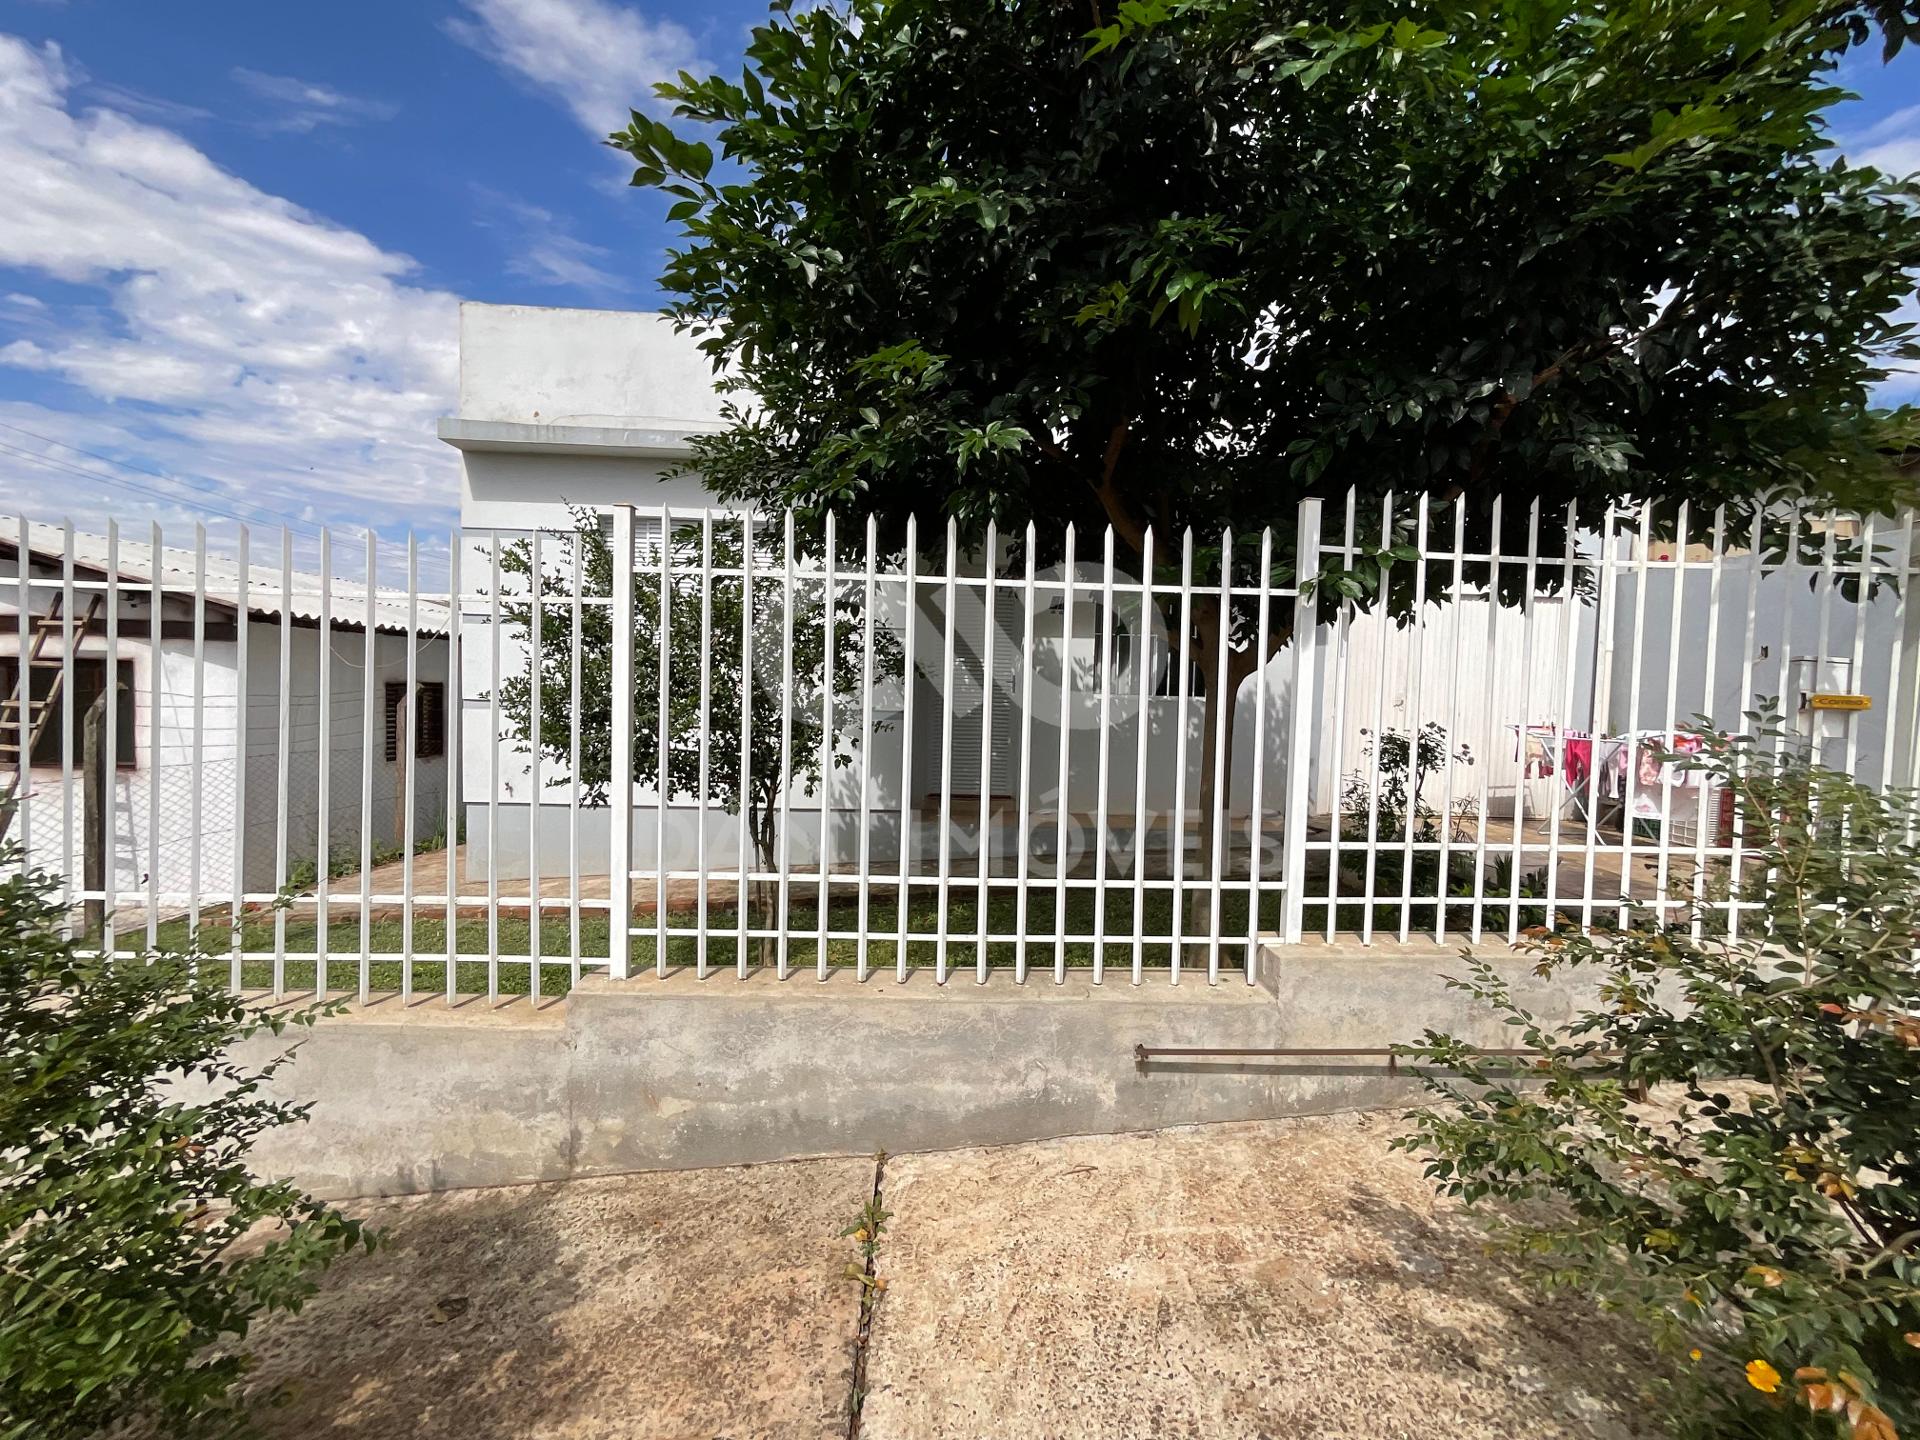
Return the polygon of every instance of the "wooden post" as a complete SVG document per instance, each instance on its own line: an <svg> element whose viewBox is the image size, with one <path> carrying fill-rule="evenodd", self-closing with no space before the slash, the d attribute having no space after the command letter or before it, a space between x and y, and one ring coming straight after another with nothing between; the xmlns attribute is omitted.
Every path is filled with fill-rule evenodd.
<svg viewBox="0 0 1920 1440"><path fill-rule="evenodd" d="M109 822L111 799L110 779L105 772L106 749L102 736L108 691L104 686L84 715L82 764L83 776L83 887L88 897L83 901L83 933L87 938L104 937L104 909L105 867L110 849Z"/></svg>

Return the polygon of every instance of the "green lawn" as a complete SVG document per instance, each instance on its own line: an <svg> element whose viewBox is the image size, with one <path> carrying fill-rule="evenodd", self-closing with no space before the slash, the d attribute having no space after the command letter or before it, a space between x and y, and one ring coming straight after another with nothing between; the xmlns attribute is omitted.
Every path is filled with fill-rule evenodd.
<svg viewBox="0 0 1920 1440"><path fill-rule="evenodd" d="M361 922L349 902L338 902L328 932L328 986L337 989L357 985ZM368 935L369 988L383 992L401 989L405 931L399 919L375 919ZM418 916L413 927L413 989L444 989L445 921ZM955 884L948 906L948 965L971 968L977 961L978 945L971 937L978 905L976 888ZM545 915L540 931L544 994L565 988L573 948L571 918L563 912ZM816 966L818 907L796 884L788 912L788 964L796 969ZM1050 968L1056 963L1054 892L1030 892L1026 925L1029 967ZM896 964L898 912L891 893L870 897L868 963L874 969L890 969ZM1105 963L1110 967L1132 967L1133 895L1122 889L1107 896ZM1170 962L1171 895L1148 893L1144 909L1144 964L1162 968ZM709 907L708 966L732 969L738 958L737 911L731 904ZM1223 897L1221 964L1236 969L1244 962L1244 939L1247 927L1246 896ZM608 917L604 911L581 912L578 950L583 970L603 969L608 952ZM530 927L524 913L500 914L496 949L503 957L529 954ZM1017 905L1011 886L995 888L988 905L989 932L1008 936L1018 929ZM276 916L263 910L246 916L242 939L248 952L274 949ZM653 968L658 941L647 916L640 916L629 945L630 969ZM316 942L315 919L297 908L285 918L285 950L312 952ZM1065 930L1070 934L1090 935L1094 918L1094 896L1077 890L1068 894ZM455 939L462 955L487 954L490 930L486 918L460 918ZM925 934L940 928L938 895L916 892L908 911L908 929ZM527 993L530 967L523 957L499 963L497 989L503 993ZM456 990L462 994L488 991L488 963L463 959L456 967ZM693 935L676 935L667 941L667 961L678 968L696 965L699 944ZM858 900L850 896L829 906L829 928L849 932L859 928ZM209 952L224 953L229 937L225 915L204 916L200 936ZM311 960L284 961L283 986L289 990L312 989L315 966ZM843 937L827 942L829 965L852 968L858 963L858 942ZM273 962L250 958L243 963L243 983L253 988L272 985ZM936 962L936 942L921 939L906 944L908 965L931 968ZM1004 939L987 946L988 965L1011 969L1016 963L1016 945ZM159 927L162 947L182 947L189 941L188 923L182 918ZM1064 946L1068 967L1091 967L1094 945L1084 940ZM1281 895L1262 895L1262 929L1280 924ZM1205 966L1208 947L1188 942L1184 964ZM669 924L691 929L694 912L672 911ZM748 945L755 964L768 943L754 938Z"/></svg>
<svg viewBox="0 0 1920 1440"><path fill-rule="evenodd" d="M491 985L487 961L464 959L456 964L455 988L458 993L528 993L531 967L524 958L530 952L530 926L524 912L502 910L497 922L498 974ZM361 937L360 917L351 898L334 902L327 943L329 989L356 988ZM369 990L401 991L406 932L399 918L376 918L368 929ZM421 915L413 923L412 989L431 992L445 989L446 922L437 915ZM957 879L948 896L949 967L969 968L977 964L977 887ZM575 949L571 916L551 910L540 924L543 995L565 990ZM812 969L818 957L816 889L796 881L789 902L787 959L793 969ZM1036 887L1028 893L1028 967L1045 970L1056 965L1055 891ZM1106 898L1105 966L1131 969L1134 894L1119 880ZM1172 897L1166 890L1149 888L1143 908L1143 965L1162 969L1171 961ZM869 968L890 969L896 965L898 913L891 891L871 895L867 927ZM737 910L730 904L709 907L707 964L716 969L733 969L738 958ZM1220 964L1234 970L1244 965L1248 897L1230 893L1222 898ZM583 971L604 970L608 953L608 917L604 911L582 910L579 921L578 961ZM1007 937L1020 928L1015 886L992 885L987 913L990 933ZM316 924L310 907L296 905L285 917L285 950L311 953L316 947ZM940 928L938 894L916 885L908 913L908 929L925 935ZM1068 893L1064 929L1068 935L1088 936L1093 928L1095 896L1078 888ZM248 913L242 932L245 951L274 950L276 917L269 909ZM647 916L640 916L628 947L630 970L652 969L658 941ZM489 953L489 925L484 917L457 921L457 947L463 957ZM289 992L313 989L316 966L308 958L285 960L280 984ZM222 956L230 946L226 915L212 912L203 917L200 937L209 951ZM858 898L844 895L829 906L829 928L846 933L859 929ZM698 963L698 939L689 933L667 938L667 963L677 969ZM858 942L837 937L826 944L830 966L852 969L858 964ZM1375 933L1395 936L1401 924L1401 905L1383 900L1374 906ZM248 957L241 978L248 987L271 988L274 962ZM1261 895L1261 930L1274 931L1281 924L1282 896L1277 887ZM936 942L917 939L906 944L907 963L916 968L936 965ZM985 960L993 968L1014 968L1017 946L1009 939L988 944ZM180 918L159 927L162 948L183 948L190 939L188 923ZM1067 967L1091 968L1095 948L1088 938L1064 945ZM1414 935L1433 930L1434 914L1431 901L1412 904L1408 927ZM1356 933L1365 921L1365 906L1342 901L1336 929ZM1485 928L1497 934L1506 928L1507 906L1489 895L1484 915ZM1325 929L1326 904L1307 904L1303 923L1309 935ZM1205 967L1208 945L1188 940L1182 965ZM697 921L693 910L669 912L671 927L691 929ZM750 964L772 954L771 941L749 940ZM1456 928L1467 924L1469 909L1456 903L1449 915ZM1522 926L1540 918L1523 906Z"/></svg>

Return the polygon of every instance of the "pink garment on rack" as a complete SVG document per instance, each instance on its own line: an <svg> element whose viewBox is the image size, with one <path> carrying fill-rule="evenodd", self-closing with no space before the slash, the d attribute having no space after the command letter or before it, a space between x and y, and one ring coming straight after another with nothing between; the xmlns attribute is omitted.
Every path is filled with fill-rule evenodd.
<svg viewBox="0 0 1920 1440"><path fill-rule="evenodd" d="M1607 793L1616 797L1625 794L1625 783L1629 765L1629 745L1625 743L1614 743L1609 748L1602 762L1601 781Z"/></svg>
<svg viewBox="0 0 1920 1440"><path fill-rule="evenodd" d="M1662 789L1664 775L1675 789L1697 787L1705 783L1703 772L1682 770L1660 758L1663 752L1681 755L1698 754L1703 748L1703 739L1690 731L1662 736L1657 733L1634 735L1616 744L1604 762L1602 778L1608 792L1615 796L1625 795L1629 764L1633 765L1635 790L1642 794Z"/></svg>
<svg viewBox="0 0 1920 1440"><path fill-rule="evenodd" d="M1586 732L1572 732L1550 723L1540 723L1524 727L1514 726L1516 734L1516 759L1523 757L1523 774L1524 778L1549 778L1559 774L1569 788L1577 788L1584 784L1592 768L1593 740Z"/></svg>
<svg viewBox="0 0 1920 1440"><path fill-rule="evenodd" d="M1638 762L1637 783L1644 788L1657 788L1660 784L1660 777L1663 766L1661 755L1664 748L1657 742L1641 741L1635 746Z"/></svg>

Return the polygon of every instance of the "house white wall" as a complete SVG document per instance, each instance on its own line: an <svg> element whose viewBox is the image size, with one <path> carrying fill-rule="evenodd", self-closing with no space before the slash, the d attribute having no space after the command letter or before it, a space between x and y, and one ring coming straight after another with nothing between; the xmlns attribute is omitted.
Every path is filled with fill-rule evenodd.
<svg viewBox="0 0 1920 1440"><path fill-rule="evenodd" d="M1639 592L1622 585L1603 651L1602 612L1592 600L1537 597L1531 612L1474 598L1427 607L1411 626L1366 613L1350 619L1342 651L1334 626L1319 626L1309 805L1315 815L1333 809L1344 777L1365 771L1368 734L1383 730L1411 733L1430 720L1448 726L1449 749L1471 752L1427 782L1428 803L1471 802L1495 816L1512 815L1521 796L1528 816L1543 817L1565 799L1562 778L1526 776L1517 737L1523 725L1592 727L1598 676L1609 676L1602 725L1610 733L1665 724L1668 669L1679 679L1672 719L1684 725L1704 710L1721 726L1734 726L1759 695L1777 693L1784 618L1791 612L1794 656L1813 651L1821 605L1786 579L1763 580L1755 607L1755 683L1741 694L1746 595L1728 582L1712 607L1705 573L1687 577L1677 663L1670 654L1672 574L1648 581L1636 690L1631 656ZM1109 712L1103 717L1095 681L1083 674L1072 697L1065 809L1090 818L1099 807L1099 736L1108 734L1107 808L1116 846L1128 848L1141 785L1149 818L1164 827L1175 805L1179 732L1184 722L1188 836L1202 786L1203 703L1156 695L1147 700L1147 765L1140 771L1138 680L1130 670L1115 677ZM943 698L945 625L937 591L920 606L908 809L917 823L916 854L935 855L942 758L952 751L956 861L968 857L981 788L979 670L960 665L950 707ZM996 708L991 791L997 812L995 853L1011 854L1022 729L1031 737L1029 804L1046 851L1059 798L1060 641L1042 628L1035 634L1035 707L1024 723L1018 705L1021 675L994 667L1006 703ZM1855 726L1858 773L1877 780L1891 725L1899 757L1911 756L1917 676L1904 676L1897 711L1885 705L1897 632L1914 621L1887 595L1865 608L1837 602L1830 611L1827 656L1852 655L1857 617L1864 672L1854 687L1881 700L1874 711L1822 720L1830 763L1842 763L1846 727ZM1293 657L1289 650L1267 667L1265 735L1258 722L1259 678L1244 681L1237 696L1229 806L1237 817L1251 810L1255 747L1264 741L1262 811L1273 824L1285 794ZM503 878L523 875L527 825L537 824L552 872L569 843L563 791L551 791L537 821L525 808L530 794L524 756L499 748L499 860ZM903 717L897 685L876 695L870 809L876 864L898 855ZM467 795L488 794L490 656L468 652ZM858 764L837 771L829 788L829 841L837 858L852 859L859 845L860 775ZM634 786L634 865L652 869L659 834L651 785ZM819 849L819 798L796 792L791 803L793 856L808 865ZM668 866L691 871L696 864L697 807L670 806ZM735 864L735 823L717 810L707 817L709 866ZM605 863L607 815L589 810L577 841L590 869ZM1075 665L1097 670L1096 614L1076 613ZM995 656L1017 655L1021 625L1002 592ZM1718 614L1711 702L1703 704L1708 617ZM505 668L524 666L524 651L509 637L501 648ZM712 743L724 747L736 737L722 718Z"/></svg>
<svg viewBox="0 0 1920 1440"><path fill-rule="evenodd" d="M470 541L483 546L493 527L514 536L534 528L571 528L568 506L606 507L616 504L681 507L690 511L717 505L697 475L666 476L678 462L667 458L576 455L543 451L472 451L464 454L461 517ZM462 559L462 590L471 596L484 584L483 556L470 547Z"/></svg>
<svg viewBox="0 0 1920 1440"><path fill-rule="evenodd" d="M1656 572L1644 598L1622 583L1608 628L1594 602L1539 596L1529 613L1475 598L1426 607L1410 626L1369 614L1352 618L1340 649L1334 626L1318 630L1309 810L1332 811L1345 777L1365 770L1368 735L1441 721L1471 756L1428 781L1428 801L1469 800L1493 813L1542 815L1564 798L1558 777L1526 778L1519 753L1521 728L1542 723L1589 729L1605 673L1604 729L1656 727L1663 722L1673 575ZM707 508L714 502L688 464L693 439L722 425L711 367L694 342L657 315L470 305L463 307L461 411L441 431L463 454L462 516L470 545L568 525L567 505ZM1091 817L1099 807L1098 740L1107 732L1109 823L1127 832L1139 799L1165 825L1181 781L1180 736L1185 735L1184 793L1190 818L1202 788L1203 702L1155 694L1140 715L1134 672L1116 676L1112 706L1103 718L1097 694L1081 688L1069 703L1069 773L1060 776L1059 617L1036 616L1029 808ZM525 752L498 740L486 698L495 683L484 552L463 557L462 791L470 812L469 874L523 877L530 849L544 852L543 871L557 868L574 847L588 871L605 866L608 814L594 809L571 821L564 784L535 798ZM909 815L936 816L943 762L950 754L958 816L977 812L981 785L979 660L961 665L950 695L943 674L944 615L937 585L920 593L913 736L904 737L900 689L877 696L868 807L876 864L898 853L904 742L912 748L904 784ZM1285 792L1293 655L1284 652L1267 667L1264 737L1256 677L1237 694L1228 805L1237 816L1251 809L1256 747L1264 740L1262 812L1277 815ZM1003 587L997 612L995 744L989 785L1003 820L1017 811L1019 672L1004 661L1019 652L1022 620ZM1738 694L1745 592L1734 593L1732 564L1723 588L1710 708L1718 724L1733 724L1753 698ZM1688 575L1674 717L1684 722L1701 708L1709 577ZM1756 645L1778 644L1782 616L1793 611L1796 654L1809 645L1815 605L1774 576L1759 587ZM1913 682L1897 715L1880 708L1854 723L1863 766L1877 774L1891 724L1896 754L1912 754ZM829 845L849 858L858 848L862 796L857 763L826 785ZM1884 665L1899 627L1920 628L1920 608L1883 600L1864 611L1864 648ZM702 819L696 806L669 805L668 867L693 869ZM660 830L652 787L634 787L633 864L653 868ZM797 860L810 864L820 844L820 797L794 793L790 842ZM1074 665L1097 674L1099 618L1092 591L1080 594L1074 622ZM709 866L735 866L736 822L716 809L705 816ZM968 657L979 655L978 598L956 612ZM1637 609L1644 608L1639 690L1626 669ZM527 662L518 638L500 636L500 669L511 674ZM930 823L914 840L922 854L938 850ZM1755 693L1776 691L1763 660ZM1116 587L1116 615L1128 614L1124 579ZM1149 733L1144 770L1137 745L1143 722ZM1885 678L1865 676L1860 687L1885 691ZM1851 636L1851 606L1834 632Z"/></svg>
<svg viewBox="0 0 1920 1440"><path fill-rule="evenodd" d="M277 619L247 621L243 750L239 639L206 640L198 700L195 694L195 646L189 636L120 636L113 654L131 665L132 755L118 755L111 789L112 883L119 908L140 906L150 886L164 896L163 913L179 912L195 890L208 905L219 904L236 889L236 856L242 859L241 889L273 890L279 821L279 702L284 693L289 713L287 858L289 867L314 862L319 852L318 764L322 741L318 696L323 631L311 624L290 627L288 684L280 678L281 625ZM29 865L83 875L82 715L62 706L53 724L70 728L71 788L59 764L36 766L9 838L27 843ZM358 853L364 647L363 632L336 628L330 637L329 811L334 845ZM384 762L384 685L405 679L406 637L376 635L373 836L376 848L397 844L395 766ZM443 759L417 762L414 836L423 839L445 830L445 763ZM20 649L14 561L0 559L0 655L15 656ZM146 628L152 601L145 585L122 586L118 608L122 626ZM418 679L445 680L447 645L443 638L419 639ZM164 600L164 620L176 623L193 618L190 599L170 593ZM106 658L104 634L76 638L75 658ZM232 633L232 612L209 606L208 631ZM33 591L33 613L46 613L57 591L42 587ZM247 778L244 816L238 813L238 778L243 762ZM34 574L56 578L44 564Z"/></svg>
<svg viewBox="0 0 1920 1440"><path fill-rule="evenodd" d="M663 313L467 303L460 307L459 416L469 420L586 427L719 428L720 416L711 367L692 336L677 332Z"/></svg>
<svg viewBox="0 0 1920 1440"><path fill-rule="evenodd" d="M1590 606L1540 602L1530 624L1523 613L1470 599L1455 607L1429 606L1417 627L1361 615L1350 624L1344 664L1336 662L1334 626L1320 626L1310 806L1319 814L1332 807L1342 775L1363 769L1362 732L1444 719L1474 758L1452 768L1456 798L1484 797L1493 813L1510 812L1519 775L1514 726L1560 716L1570 691L1575 724L1590 712L1596 615ZM1149 744L1141 770L1139 673L1123 662L1103 717L1098 689L1098 597L1079 597L1073 618L1076 685L1068 703L1069 749L1065 807L1081 828L1098 813L1100 735L1108 734L1107 817L1117 847L1130 847L1135 812L1143 797L1149 824L1165 835L1178 793L1183 722L1187 836L1195 842L1204 750L1204 700L1151 693L1144 709ZM492 741L499 728L488 699L495 683L490 629L484 616L471 616L464 659L463 792L470 805L468 873L481 880L493 855L505 880L524 878L529 848L539 848L542 873L557 873L574 843L589 872L606 863L609 816L588 806L572 825L565 763L542 759L544 805L530 805L533 780L524 750ZM945 620L938 586L922 597L915 640L916 695L907 790L917 855L937 855L942 759L952 752L956 860L969 855L981 796L981 635L963 618L955 629L963 639L950 706L943 701ZM1023 731L1030 748L1028 803L1041 851L1052 852L1054 815L1060 807L1060 618L1036 616L1032 713L1023 717L1022 620L1014 586L999 591L992 657L1001 703L995 705L991 792L996 854L1012 855ZM1236 700L1228 807L1239 818L1252 810L1255 746L1263 744L1262 813L1274 826L1284 801L1294 656L1289 649L1266 667L1266 726L1259 725L1260 677L1244 680ZM897 681L876 692L867 808L876 864L893 863L899 843L904 712ZM853 859L859 844L862 766L858 758L835 772L827 789L828 842L836 859ZM635 868L652 868L659 834L654 787L643 778L632 789ZM692 871L697 863L698 806L678 799L669 807L668 867ZM820 797L796 790L790 802L792 854L809 865L820 848ZM727 869L736 863L737 822L717 809L707 815L707 864ZM523 675L527 652L517 635L502 633L501 673ZM1552 780L1526 781L1528 811L1538 814L1553 798ZM718 750L737 745L737 729L722 715L710 743ZM1344 670L1339 755L1333 745L1335 685ZM1137 624L1137 602L1116 608L1117 634ZM881 586L882 625L897 624L898 607ZM1447 781L1430 781L1437 804ZM490 816L482 802L491 793L499 802ZM1157 673L1149 690L1168 688Z"/></svg>
<svg viewBox="0 0 1920 1440"><path fill-rule="evenodd" d="M1843 766L1851 738L1856 774L1877 784L1889 770L1896 786L1915 782L1915 715L1920 712L1920 675L1912 667L1920 655L1920 605L1906 604L1889 588L1859 604L1819 583L1811 572L1763 574L1752 584L1750 556L1731 556L1723 566L1717 605L1710 572L1649 569L1645 576L1622 576L1618 591L1608 710L1615 731L1663 728L1670 713L1682 722L1707 713L1718 728L1746 729L1746 716L1762 699L1776 699L1788 727L1816 739L1825 764ZM1863 712L1811 711L1801 701L1817 673L1817 689L1865 694L1873 707ZM1719 621L1708 666L1708 619L1717 609ZM1904 652L1909 669L1894 686L1894 668ZM1632 664L1637 635L1641 662ZM1751 661L1750 684L1741 683ZM1674 641L1677 603L1678 646Z"/></svg>
<svg viewBox="0 0 1920 1440"><path fill-rule="evenodd" d="M131 695L125 698L133 713L133 755L117 754L111 790L112 886L128 903L145 885L156 843L162 885L189 886L196 796L201 820L200 880L209 894L231 888L234 850L233 808L235 685L231 642L209 642L202 705L202 768L197 782L191 766L194 718L191 641L167 639L160 644L158 703L160 735L157 751L152 738L155 713L155 651L148 639L121 639L115 653L132 667ZM8 838L25 843L30 866L68 872L78 886L84 862L82 786L83 716L75 712L71 721L72 791L65 786L60 765L34 766L21 815L16 818ZM105 657L103 638L76 643L76 658ZM157 838L148 817L158 816Z"/></svg>
<svg viewBox="0 0 1920 1440"><path fill-rule="evenodd" d="M462 522L471 529L551 526L564 505L712 505L712 498L695 475L667 481L662 477L690 457L689 437L724 428L711 366L692 335L679 333L662 314L467 303L462 305L459 413L442 423L442 435L463 452Z"/></svg>
<svg viewBox="0 0 1920 1440"><path fill-rule="evenodd" d="M441 430L463 453L462 519L474 548L463 559L462 793L469 805L469 874L522 878L532 848L549 870L575 846L589 870L605 865L608 816L594 809L570 821L564 784L534 806L525 751L499 741L486 699L494 684L491 630L481 596L491 583L484 551L498 529L512 539L534 526L566 527L566 505L711 506L698 475L667 476L691 458L690 438L722 425L710 364L694 342L657 315L464 305L460 411ZM1556 612L1537 614L1532 648L1520 621L1504 612L1490 629L1484 602L1430 609L1416 630L1363 616L1354 623L1345 667L1321 660L1315 710L1330 714L1336 670L1344 667L1347 692L1338 765L1327 720L1314 748L1311 807L1330 809L1344 772L1361 766L1361 729L1412 727L1425 718L1450 714L1479 767L1456 766L1455 783L1464 795L1485 782L1494 809L1513 804L1512 726L1551 713L1544 694L1530 704L1521 677L1532 674L1557 697L1571 671L1579 714L1591 699L1593 616L1581 609L1566 640ZM1181 731L1185 732L1185 798L1191 816L1202 788L1203 701L1155 695L1147 703L1148 748L1140 770L1138 684L1131 671L1117 678L1107 721L1109 821L1129 828L1143 785L1148 813L1166 822L1178 790ZM1284 654L1268 667L1264 738L1258 721L1258 679L1245 681L1236 700L1229 805L1241 815L1252 805L1254 747L1265 738L1262 810L1277 814L1284 793L1292 660ZM922 596L908 809L919 814L937 794L948 737L942 722L944 622L937 589ZM1059 618L1037 617L1029 804L1042 817L1059 808ZM897 692L876 697L869 809L875 856L898 854L903 710ZM1093 815L1099 803L1100 700L1083 689L1070 701L1070 757L1064 806L1072 814ZM954 771L959 812L978 808L981 691L977 665L955 688ZM1017 811L1018 746L1010 744L1020 680L1003 662L994 666L1001 692L991 790L1007 815ZM829 843L842 855L857 847L861 798L858 765L831 777ZM669 867L693 868L700 818L696 806L669 806ZM634 789L634 864L652 867L659 831L652 788ZM810 861L819 845L819 797L794 794L791 842L796 856ZM716 810L706 817L709 865L734 865L736 822ZM1098 612L1084 594L1074 618L1076 664L1094 668ZM1002 589L995 646L1002 658L1018 653L1022 626ZM499 661L506 674L524 669L525 646L503 634ZM1418 707L1405 681L1417 657L1424 673ZM915 846L938 848L930 825Z"/></svg>
<svg viewBox="0 0 1920 1440"><path fill-rule="evenodd" d="M1517 756L1518 726L1557 723L1582 730L1590 726L1598 613L1589 603L1537 596L1532 614L1471 595L1457 601L1426 606L1415 623L1403 626L1380 614L1356 614L1347 625L1345 664L1337 662L1335 626L1320 626L1321 667L1318 673L1311 808L1316 814L1332 810L1345 777L1366 771L1369 732L1413 733L1431 721L1447 727L1449 751L1467 748L1471 761L1454 761L1426 782L1423 799L1441 809L1446 799L1484 801L1490 815L1512 814L1517 790L1524 793L1527 814L1538 815L1556 799L1553 780L1523 778Z"/></svg>
<svg viewBox="0 0 1920 1440"><path fill-rule="evenodd" d="M203 817L230 817L218 834L207 834L201 852L201 878L208 887L230 887L233 862L232 824L233 735L236 698L232 640L206 641L206 663L200 708L203 771L197 784L190 771L195 726L192 640L130 634L151 628L152 601L146 586L123 585L116 607L123 630L110 653L115 663L131 666L131 693L109 702L132 709L131 755L118 748L111 786L112 886L124 896L145 885L157 849L161 876L179 875L183 889L188 878L195 796ZM84 830L81 788L84 716L72 705L62 705L53 722L75 781L69 790L60 763L33 766L8 839L25 844L29 866L67 872L78 886L83 869ZM0 654L16 658L21 651L17 560L0 558ZM72 649L76 660L108 660L109 648L105 634L77 635ZM47 614L58 592L42 584L30 591L30 614ZM163 601L163 621L191 620L191 607L168 595ZM41 561L30 572L38 580L58 580L58 568ZM216 631L229 616L209 611L209 628ZM76 612L85 610L85 593L76 596Z"/></svg>
<svg viewBox="0 0 1920 1440"><path fill-rule="evenodd" d="M467 877L524 878L531 862L550 873L576 845L583 867L604 870L608 846L607 813L590 808L575 827L566 790L543 782L541 802L534 803L532 766L527 751L504 740L488 699L497 681L490 607L492 545L517 540L532 528L571 529L568 506L660 505L706 508L715 503L697 475L667 476L691 458L690 437L723 427L711 366L690 337L656 313L463 304L459 412L441 424L441 435L462 451L461 517L468 543L461 556L461 791L468 818ZM635 865L650 864L657 834L651 790L635 787ZM499 673L525 672L525 639L501 634ZM671 831L691 858L696 817L675 814ZM720 814L708 819L716 844L730 843L732 824Z"/></svg>

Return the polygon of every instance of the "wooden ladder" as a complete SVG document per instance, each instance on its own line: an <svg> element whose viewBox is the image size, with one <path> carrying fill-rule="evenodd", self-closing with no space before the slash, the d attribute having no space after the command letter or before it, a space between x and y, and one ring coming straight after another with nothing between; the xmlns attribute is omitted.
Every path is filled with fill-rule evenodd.
<svg viewBox="0 0 1920 1440"><path fill-rule="evenodd" d="M30 647L19 665L14 693L0 702L0 795L0 841L4 839L10 828L31 767L31 757L57 712L67 671L63 654L48 658L44 654L51 639L62 634L63 597L56 595L48 612L33 619ZM91 594L74 634L84 638L93 624L103 600L98 593ZM46 695L36 699L32 693L32 677L35 669L53 671ZM20 732L23 707L27 717L28 737L23 750Z"/></svg>

